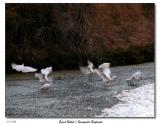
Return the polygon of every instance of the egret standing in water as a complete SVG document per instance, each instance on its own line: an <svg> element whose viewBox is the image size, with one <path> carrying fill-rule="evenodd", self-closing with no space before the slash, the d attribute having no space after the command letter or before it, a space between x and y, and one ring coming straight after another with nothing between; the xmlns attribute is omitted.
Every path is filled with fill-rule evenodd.
<svg viewBox="0 0 160 124"><path fill-rule="evenodd" d="M14 63L11 64L12 69L13 69L17 71L26 73L29 72L33 72L37 71L37 69L32 67L26 66L23 65L25 64L19 65L18 65Z"/></svg>

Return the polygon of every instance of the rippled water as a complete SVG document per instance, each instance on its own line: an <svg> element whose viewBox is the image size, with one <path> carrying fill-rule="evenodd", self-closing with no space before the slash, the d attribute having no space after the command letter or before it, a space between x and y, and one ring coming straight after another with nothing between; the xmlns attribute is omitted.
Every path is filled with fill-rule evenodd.
<svg viewBox="0 0 160 124"><path fill-rule="evenodd" d="M153 83L155 82L154 77L154 63L147 63L143 64L131 66L127 66L115 67L111 68L112 74L117 76L118 78L117 80L112 82L108 84L103 83L100 78L96 75L92 75L90 80L88 76L80 74L79 71L71 71L55 72L52 74L56 77L54 79L53 86L47 91L40 91L39 89L41 85L38 80L34 79L34 74L16 74L6 75L6 86L5 91L6 95L5 100L5 109L6 117L13 118L50 118L73 117L93 117L96 115L100 115L104 108L109 108L116 104L120 101L114 96L119 93L123 90L129 90L140 86L146 84ZM134 72L140 69L144 75L144 79L139 82L139 85L133 87L129 86L125 80L127 78Z"/></svg>

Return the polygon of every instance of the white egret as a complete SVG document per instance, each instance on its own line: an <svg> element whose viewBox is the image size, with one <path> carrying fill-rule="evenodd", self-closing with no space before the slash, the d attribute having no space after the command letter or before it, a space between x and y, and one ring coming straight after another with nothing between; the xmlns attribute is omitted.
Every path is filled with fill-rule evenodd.
<svg viewBox="0 0 160 124"><path fill-rule="evenodd" d="M127 79L126 80L129 85L136 85L136 81L140 81L138 80L142 79L142 72L140 71L138 71L134 73Z"/></svg>
<svg viewBox="0 0 160 124"><path fill-rule="evenodd" d="M92 62L88 60L88 62L87 60L88 66L79 66L79 68L82 74L90 74L95 72L93 68L93 63Z"/></svg>
<svg viewBox="0 0 160 124"><path fill-rule="evenodd" d="M94 69L93 68L93 63L91 61L87 60L88 65L86 66L79 66L79 68L82 74L84 74L88 75L89 73L89 81L91 81L91 77L92 75L90 74L95 73Z"/></svg>
<svg viewBox="0 0 160 124"><path fill-rule="evenodd" d="M111 77L110 63L104 63L100 65L99 64L98 69L95 69L96 74L100 76L103 80L103 82L115 80L113 79L116 79L116 76Z"/></svg>
<svg viewBox="0 0 160 124"><path fill-rule="evenodd" d="M52 67L48 67L44 69L41 69L41 72L44 76L45 74L45 79L48 81L50 81L48 77L48 76L52 71Z"/></svg>
<svg viewBox="0 0 160 124"><path fill-rule="evenodd" d="M14 63L11 64L12 69L16 70L17 71L26 73L29 72L34 72L38 70L35 68L30 67L28 66L24 66L24 64L20 65L18 65Z"/></svg>
<svg viewBox="0 0 160 124"><path fill-rule="evenodd" d="M104 81L102 82L110 81L116 79L116 76L111 77L111 75L110 77L111 71L109 67L110 67L110 63L104 63L100 65L99 65L98 69L94 69L93 67L93 63L88 60L88 62L87 60L88 66L84 67L85 66L81 66L79 67L81 72L84 74L90 74L95 73Z"/></svg>
<svg viewBox="0 0 160 124"><path fill-rule="evenodd" d="M126 80L130 80L135 79L137 80L142 78L142 72L140 71L138 71L134 73Z"/></svg>

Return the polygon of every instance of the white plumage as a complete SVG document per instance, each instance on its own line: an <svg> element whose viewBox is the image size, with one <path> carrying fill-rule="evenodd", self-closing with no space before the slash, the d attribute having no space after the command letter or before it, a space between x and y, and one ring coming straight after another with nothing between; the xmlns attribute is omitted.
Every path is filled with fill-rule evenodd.
<svg viewBox="0 0 160 124"><path fill-rule="evenodd" d="M90 72L93 73L95 72L93 68L93 63L92 62L88 60L87 63L88 63L88 67Z"/></svg>
<svg viewBox="0 0 160 124"><path fill-rule="evenodd" d="M129 77L128 80L136 79L137 80L142 78L142 72L140 71L138 71L136 72Z"/></svg>
<svg viewBox="0 0 160 124"><path fill-rule="evenodd" d="M137 85L137 80L138 82L141 78L142 80L142 72L140 71L138 71L134 73L127 79L125 80L127 81L129 85Z"/></svg>
<svg viewBox="0 0 160 124"><path fill-rule="evenodd" d="M12 69L16 70L17 71L26 73L29 72L34 72L38 70L35 68L30 67L28 66L24 66L24 64L20 65L18 65L14 63L11 64Z"/></svg>
<svg viewBox="0 0 160 124"><path fill-rule="evenodd" d="M106 81L106 77L105 76L99 69L95 69L95 73L103 80L104 83Z"/></svg>
<svg viewBox="0 0 160 124"><path fill-rule="evenodd" d="M98 66L98 72L99 70L98 74L96 70L96 72L103 80L103 82L115 80L113 79L116 79L116 76L111 77L110 63L104 63Z"/></svg>
<svg viewBox="0 0 160 124"><path fill-rule="evenodd" d="M98 68L109 68L110 67L110 63L104 63L100 65L99 64Z"/></svg>
<svg viewBox="0 0 160 124"><path fill-rule="evenodd" d="M94 68L96 69L92 68L94 67L92 61L91 63L88 59L87 64L88 62L88 66L84 67L85 66L81 66L79 67L81 72L84 74L88 74L95 73L103 80L103 82L114 80L116 77L115 76L111 77L110 74L111 76L111 71L109 67L110 67L110 63L104 63L98 66L98 69Z"/></svg>
<svg viewBox="0 0 160 124"><path fill-rule="evenodd" d="M44 84L46 84L44 83L48 81L44 78L46 77L40 73L35 73L35 77L38 78L40 83Z"/></svg>
<svg viewBox="0 0 160 124"><path fill-rule="evenodd" d="M82 74L90 74L95 72L93 68L93 63L92 62L88 60L88 62L87 60L88 66L79 66L79 68Z"/></svg>
<svg viewBox="0 0 160 124"><path fill-rule="evenodd" d="M52 67L47 67L49 68L43 69L42 68L41 73L35 73L35 77L39 79L39 81L42 85L40 88L40 90L45 90L49 89L52 85L52 83L53 79L49 77L48 78L48 74L52 72Z"/></svg>
<svg viewBox="0 0 160 124"><path fill-rule="evenodd" d="M49 81L50 81L48 77L48 76L52 71L52 67L48 67L44 69L41 69L41 73L44 75L46 80Z"/></svg>

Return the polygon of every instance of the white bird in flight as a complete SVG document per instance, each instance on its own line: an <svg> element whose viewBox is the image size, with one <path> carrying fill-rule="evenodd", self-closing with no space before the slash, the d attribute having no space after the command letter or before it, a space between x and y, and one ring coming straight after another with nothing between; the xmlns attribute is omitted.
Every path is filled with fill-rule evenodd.
<svg viewBox="0 0 160 124"><path fill-rule="evenodd" d="M127 79L125 80L127 81L129 85L136 85L136 83L135 82L140 80L141 78L142 80L142 72L140 71L138 71L134 73Z"/></svg>
<svg viewBox="0 0 160 124"><path fill-rule="evenodd" d="M38 70L35 68L30 67L28 66L24 66L24 64L20 65L18 65L14 63L11 64L12 69L16 70L17 71L26 73L29 72L34 72Z"/></svg>
<svg viewBox="0 0 160 124"><path fill-rule="evenodd" d="M44 75L46 80L49 81L51 80L48 78L48 76L52 71L52 67L48 67L44 69L41 69L41 73Z"/></svg>
<svg viewBox="0 0 160 124"><path fill-rule="evenodd" d="M110 63L104 63L100 65L99 64L98 69L95 69L96 74L100 76L102 78L103 82L115 80L113 79L116 79L116 76L111 77Z"/></svg>
<svg viewBox="0 0 160 124"><path fill-rule="evenodd" d="M98 69L94 69L93 67L93 63L88 60L88 62L87 60L88 66L85 67L81 66L79 67L81 72L84 74L88 74L95 73L101 78L102 78L103 82L115 80L113 79L116 79L116 76L111 77L111 75L110 77L111 71L109 67L110 67L110 63L104 63L100 65L99 65Z"/></svg>

